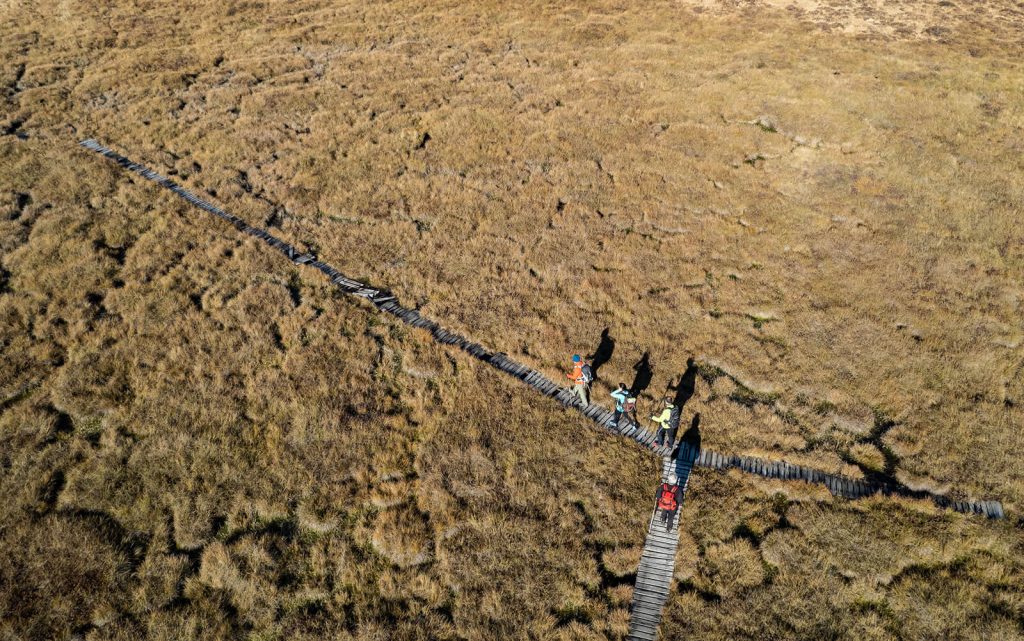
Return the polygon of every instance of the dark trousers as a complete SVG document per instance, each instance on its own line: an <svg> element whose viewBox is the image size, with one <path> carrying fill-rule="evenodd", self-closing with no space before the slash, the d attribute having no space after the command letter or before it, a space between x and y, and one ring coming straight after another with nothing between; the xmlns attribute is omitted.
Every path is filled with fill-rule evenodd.
<svg viewBox="0 0 1024 641"><path fill-rule="evenodd" d="M628 413L623 410L615 410L613 420L617 428L619 425L624 417L630 426L637 427L637 421L635 411L629 412Z"/></svg>
<svg viewBox="0 0 1024 641"><path fill-rule="evenodd" d="M678 508L675 510L661 510L661 517L662 523L666 524L666 531L671 531L672 527L675 517Z"/></svg>
<svg viewBox="0 0 1024 641"><path fill-rule="evenodd" d="M666 439L669 434L669 430L665 428L659 428L657 432L655 442L659 447L663 445ZM671 441L668 442L671 444Z"/></svg>
<svg viewBox="0 0 1024 641"><path fill-rule="evenodd" d="M670 446L674 445L676 437L677 428L672 427L668 428L659 428L656 435L656 442L658 446L665 444Z"/></svg>

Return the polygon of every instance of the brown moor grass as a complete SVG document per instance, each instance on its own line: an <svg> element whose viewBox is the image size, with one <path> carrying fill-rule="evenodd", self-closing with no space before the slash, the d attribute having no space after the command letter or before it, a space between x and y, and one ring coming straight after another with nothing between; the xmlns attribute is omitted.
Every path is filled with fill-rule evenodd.
<svg viewBox="0 0 1024 641"><path fill-rule="evenodd" d="M1024 627L1024 565L1020 529L1024 331L1022 9L1009 3L699 2L518 4L300 1L156 3L8 2L0 15L3 100L0 155L0 638L7 639L621 639L658 463L515 384L346 298L206 215L74 148L76 139L94 136L359 277L378 283L467 334L557 376L570 353L594 351L604 329L616 344L594 390L599 400L648 352L654 376L640 403L648 411L696 355L702 371L684 419L700 411L703 442L719 451L767 455L849 474L885 473L908 485L1003 500L1011 519L992 524L907 500L834 501L823 488L697 471L684 512L675 586L662 629L665 639L1013 639Z"/></svg>

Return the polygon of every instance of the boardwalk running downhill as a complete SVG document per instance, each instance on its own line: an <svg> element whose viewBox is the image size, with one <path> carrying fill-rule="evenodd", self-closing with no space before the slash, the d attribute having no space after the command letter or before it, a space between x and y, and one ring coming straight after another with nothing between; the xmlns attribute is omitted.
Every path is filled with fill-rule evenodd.
<svg viewBox="0 0 1024 641"><path fill-rule="evenodd" d="M173 181L89 139L81 142L81 146L105 156L124 168L171 191L191 204L226 221L243 233L259 239L297 265L304 265L319 270L336 286L347 293L368 300L379 310L392 315L409 325L426 330L439 342L457 347L483 362L516 378L566 407L577 409L603 430L623 436L658 456L667 457L672 453L672 447L655 445L655 433L624 422L616 425L611 411L597 405L583 405L570 390L557 384L541 373L513 359L506 354L492 350L444 327L414 310L402 306L392 293L347 277L332 266L278 238L264 229L248 225L245 221L202 199ZM845 477L781 461L722 454L706 449L695 450L688 446L687 452L693 455L692 465L721 469L733 468L768 478L823 484L836 496L853 499L875 494L893 495L931 499L937 504L963 513L984 515L993 518L1004 518L1003 509L998 501L954 501L944 496L899 486L874 483Z"/></svg>
<svg viewBox="0 0 1024 641"><path fill-rule="evenodd" d="M654 641L660 621L662 610L671 590L671 584L674 573L674 564L679 538L678 529L682 505L676 512L669 530L662 521L660 508L656 504L650 520L633 594L629 632L627 638L631 641ZM683 441L677 450L675 457L665 457L663 465L662 482L666 482L672 473L677 477L677 483L682 490L684 500L689 477L697 455L697 449Z"/></svg>

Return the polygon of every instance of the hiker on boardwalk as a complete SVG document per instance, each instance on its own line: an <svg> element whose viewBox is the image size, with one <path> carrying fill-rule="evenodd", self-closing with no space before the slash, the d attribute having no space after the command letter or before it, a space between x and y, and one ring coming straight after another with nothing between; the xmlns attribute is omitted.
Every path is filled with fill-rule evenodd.
<svg viewBox="0 0 1024 641"><path fill-rule="evenodd" d="M675 444L681 417L681 408L673 398L669 419L668 443L671 445Z"/></svg>
<svg viewBox="0 0 1024 641"><path fill-rule="evenodd" d="M657 507L660 512L661 520L666 526L666 531L671 531L675 518L676 514L683 499L683 490L678 484L678 478L674 473L670 473L666 481L661 484L656 495Z"/></svg>
<svg viewBox="0 0 1024 641"><path fill-rule="evenodd" d="M636 400L632 395L624 383L619 383L618 388L610 393L611 396L615 401L614 423L617 428L624 416L629 420L632 425L636 426Z"/></svg>
<svg viewBox="0 0 1024 641"><path fill-rule="evenodd" d="M578 397L584 407L589 406L589 397L590 385L593 380L593 371L590 365L583 360L579 354L572 355L573 369L567 376L573 383L573 391Z"/></svg>
<svg viewBox="0 0 1024 641"><path fill-rule="evenodd" d="M656 415L651 415L650 420L654 421L659 427L657 431L655 442L658 447L664 445L667 437L670 445L672 445L675 437L675 431L678 427L679 413L676 409L671 397L666 397L664 401L664 408L660 414ZM672 422L674 418L675 422L675 428L674 430Z"/></svg>

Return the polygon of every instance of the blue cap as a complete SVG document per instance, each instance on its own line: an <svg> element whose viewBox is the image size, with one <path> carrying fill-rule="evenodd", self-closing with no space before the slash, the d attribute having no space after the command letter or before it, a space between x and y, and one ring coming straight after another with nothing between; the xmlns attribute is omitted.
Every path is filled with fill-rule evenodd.
<svg viewBox="0 0 1024 641"><path fill-rule="evenodd" d="M581 359L580 355L576 354L575 353L572 357L572 361L575 362L579 362L582 360Z"/></svg>

